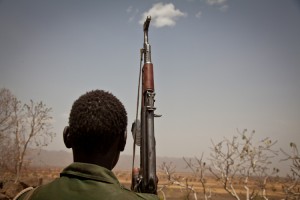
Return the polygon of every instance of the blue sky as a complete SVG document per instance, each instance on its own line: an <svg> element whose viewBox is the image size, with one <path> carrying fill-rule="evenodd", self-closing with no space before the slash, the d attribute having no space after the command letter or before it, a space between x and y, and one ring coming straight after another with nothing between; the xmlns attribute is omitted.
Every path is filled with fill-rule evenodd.
<svg viewBox="0 0 300 200"><path fill-rule="evenodd" d="M128 132L135 117L136 98L139 64L139 50L143 44L143 32L141 22L148 13L152 15L149 33L149 41L152 46L152 60L154 64L157 114L163 114L162 118L156 119L157 154L161 156L200 156L203 151L208 155L211 139L217 141L237 135L237 129L256 130L257 140L268 137L279 141L277 147L287 149L290 141L300 144L300 2L295 0L189 0L167 1L145 0L112 1L72 0L28 0L24 1L10 0L1 0L0 7L0 87L8 88L24 103L32 99L37 102L41 100L48 106L53 108L53 126L57 136L48 148L58 150L65 149L62 140L62 130L68 122L68 116L73 101L87 91L94 89L103 89L112 92L124 103L128 113ZM129 136L124 154L132 154L132 138Z"/></svg>

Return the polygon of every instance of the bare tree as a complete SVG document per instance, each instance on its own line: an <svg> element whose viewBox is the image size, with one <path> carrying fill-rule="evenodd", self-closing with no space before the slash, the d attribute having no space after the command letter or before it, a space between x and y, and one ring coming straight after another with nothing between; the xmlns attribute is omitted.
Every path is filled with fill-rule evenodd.
<svg viewBox="0 0 300 200"><path fill-rule="evenodd" d="M291 149L291 153L287 153L283 150L281 148L281 151L284 155L287 158L282 159L282 161L290 161L292 162L290 166L291 175L290 173L288 176L288 181L285 183L284 183L282 187L284 192L286 196L286 200L290 199L295 200L299 200L300 198L300 155L296 144L291 142L290 145Z"/></svg>
<svg viewBox="0 0 300 200"><path fill-rule="evenodd" d="M273 141L268 138L266 138L257 143L258 145L253 144L253 138L255 131L253 131L248 137L246 133L248 131L244 129L244 132L239 134L242 136L243 143L242 144L242 150L240 154L242 156L241 159L245 162L241 169L241 174L244 178L244 187L246 190L247 199L252 199L256 196L260 196L267 200L266 188L267 182L270 176L274 176L279 172L279 168L270 168L272 158L276 155L278 155L277 151L273 150L272 148L278 141ZM249 193L248 181L250 177L257 177L252 181L255 181L258 188L252 188L252 194Z"/></svg>
<svg viewBox="0 0 300 200"><path fill-rule="evenodd" d="M172 165L172 163L166 164L168 163L163 162L163 163L160 167L166 175L167 177L167 183L162 185L158 190L158 192L161 192L163 196L164 200L166 200L166 196L164 190L169 187L173 185L179 186L179 188L184 189L185 192L186 190L186 195L185 199L189 199L190 195L190 193L193 193L193 196L195 200L197 200L197 195L196 191L193 186L189 184L187 178L182 179L184 180L179 180L179 177L176 177L175 174L175 166Z"/></svg>
<svg viewBox="0 0 300 200"><path fill-rule="evenodd" d="M208 174L206 174L209 168L205 161L203 161L203 152L200 158L194 158L195 162L194 163L192 159L189 159L183 158L187 165L187 166L192 172L195 177L199 179L200 184L201 184L204 197L205 200L211 199L212 195L211 191L211 187L210 189L207 184L207 179L204 177Z"/></svg>
<svg viewBox="0 0 300 200"><path fill-rule="evenodd" d="M271 158L278 153L271 148L277 143L272 141L268 138L261 140L256 146L253 142L254 131L248 136L246 128L241 134L239 131L239 136L235 136L230 140L226 138L217 144L212 143L213 145L211 155L212 168L211 166L210 169L211 173L222 183L224 189L234 198L240 200L240 196L237 191L238 181L241 178L243 187L246 191L246 200L254 199L256 196L260 196L267 200L266 187L267 181L269 177L279 172L276 168L271 169L270 166L272 163ZM252 177L256 177L251 180L258 183L254 185L260 187L249 187L249 181Z"/></svg>
<svg viewBox="0 0 300 200"><path fill-rule="evenodd" d="M7 89L3 88L0 91L0 139L4 138L5 137L4 133L11 128L13 123L12 121L13 107L16 101L17 101L16 97Z"/></svg>
<svg viewBox="0 0 300 200"><path fill-rule="evenodd" d="M216 179L222 183L224 189L232 196L239 200L240 199L234 187L233 181L236 177L237 172L239 171L239 166L243 163L235 163L235 162L239 157L239 156L236 152L238 148L237 137L233 137L232 141L225 139L217 144L215 144L212 141L213 145L211 156L212 167L208 168L211 172L216 178Z"/></svg>
<svg viewBox="0 0 300 200"><path fill-rule="evenodd" d="M40 147L47 146L54 136L54 134L51 130L52 127L51 122L52 117L50 116L51 108L46 107L42 102L34 103L31 99L29 104L25 104L21 109L16 107L14 114L15 120L15 126L14 133L17 153L16 154L16 181L18 181L22 167L23 167L25 154L29 146L34 147Z"/></svg>
<svg viewBox="0 0 300 200"><path fill-rule="evenodd" d="M51 131L52 127L52 118L50 115L52 109L47 107L46 105L41 102L35 103L34 101L30 100L29 104L22 105L20 101L7 89L1 89L0 92L0 151L1 149L0 158L0 167L9 169L13 167L16 175L15 179L16 183L19 179L21 171L25 161L24 159L28 148L39 148L48 145L54 136L55 134Z"/></svg>
<svg viewBox="0 0 300 200"><path fill-rule="evenodd" d="M0 170L9 171L14 165L14 158L13 160L15 154L14 141L12 138L10 133L14 126L14 120L13 116L14 112L14 108L17 104L21 104L20 103L17 99L8 89L2 88L0 91Z"/></svg>

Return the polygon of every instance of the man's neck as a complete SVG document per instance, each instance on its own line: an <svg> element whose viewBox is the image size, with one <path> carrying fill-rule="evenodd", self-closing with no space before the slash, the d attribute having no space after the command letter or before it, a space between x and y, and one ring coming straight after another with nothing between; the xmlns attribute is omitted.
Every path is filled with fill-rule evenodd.
<svg viewBox="0 0 300 200"><path fill-rule="evenodd" d="M100 152L96 153L91 152L87 153L83 153L82 151L73 149L73 158L74 162L78 162L94 164L104 167L110 170L112 170L114 167L117 161L119 156L117 155L112 155L112 153L108 153L104 155L99 153Z"/></svg>

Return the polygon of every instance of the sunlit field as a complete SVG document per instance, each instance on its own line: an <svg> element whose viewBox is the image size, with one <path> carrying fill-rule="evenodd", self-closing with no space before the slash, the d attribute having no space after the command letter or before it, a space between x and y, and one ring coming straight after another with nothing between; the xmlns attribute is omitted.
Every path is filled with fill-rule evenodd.
<svg viewBox="0 0 300 200"><path fill-rule="evenodd" d="M195 199L195 195L199 199L204 199L203 188L200 182L192 173L182 172L183 173L178 172L173 175L176 179L181 185L177 184L171 184L166 174L161 171L158 174L159 181L158 186L158 194L161 199ZM36 186L40 184L45 184L59 177L59 174L62 170L62 168L28 168L24 170L21 177L21 181L31 186ZM214 177L207 177L206 183L206 188L208 195L210 199L219 199L223 200L236 199L229 195L223 188L221 183L217 181ZM284 198L284 193L282 189L282 184L287 182L286 178L273 177L269 179L266 190L266 195L269 200L275 200ZM121 184L130 189L131 179L131 171L114 171ZM239 186L235 188L241 199L246 199L245 192L245 188L243 187L242 180L237 180L235 185ZM3 173L1 176L2 181L7 181L12 174L8 173ZM253 185L251 182L248 185L251 189ZM186 187L193 188L194 192L188 188Z"/></svg>

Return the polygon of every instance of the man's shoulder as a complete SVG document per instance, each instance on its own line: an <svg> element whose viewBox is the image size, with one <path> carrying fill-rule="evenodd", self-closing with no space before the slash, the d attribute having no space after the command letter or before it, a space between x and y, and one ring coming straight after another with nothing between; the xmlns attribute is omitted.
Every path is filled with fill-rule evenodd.
<svg viewBox="0 0 300 200"><path fill-rule="evenodd" d="M122 192L118 195L113 197L113 199L132 200L136 199L137 200L159 200L158 196L153 194L141 193L137 193L130 190L124 187L121 187ZM33 194L34 191L35 193L35 189L31 189L33 190L29 190L25 191L17 197L16 196L14 200L30 200ZM60 196L59 194L56 195ZM96 193L95 196L97 196ZM38 194L38 191L37 192Z"/></svg>
<svg viewBox="0 0 300 200"><path fill-rule="evenodd" d="M47 184L34 189L29 190L25 191L15 199L17 200L38 199L42 198L42 200L45 196L52 197L58 199L65 199L71 197L74 199L98 199L104 197L107 199L138 200L157 200L159 199L157 195L145 193L137 193L128 189L120 184L120 185L113 185L108 183L99 188L99 192L97 191L92 194L90 188L93 191L95 191L93 185L85 184L85 190L87 191L82 191L82 188L79 188L82 192L73 197L72 193L67 186L62 190L60 182L60 178ZM61 187L55 187L59 185ZM114 189L110 188L113 187Z"/></svg>

